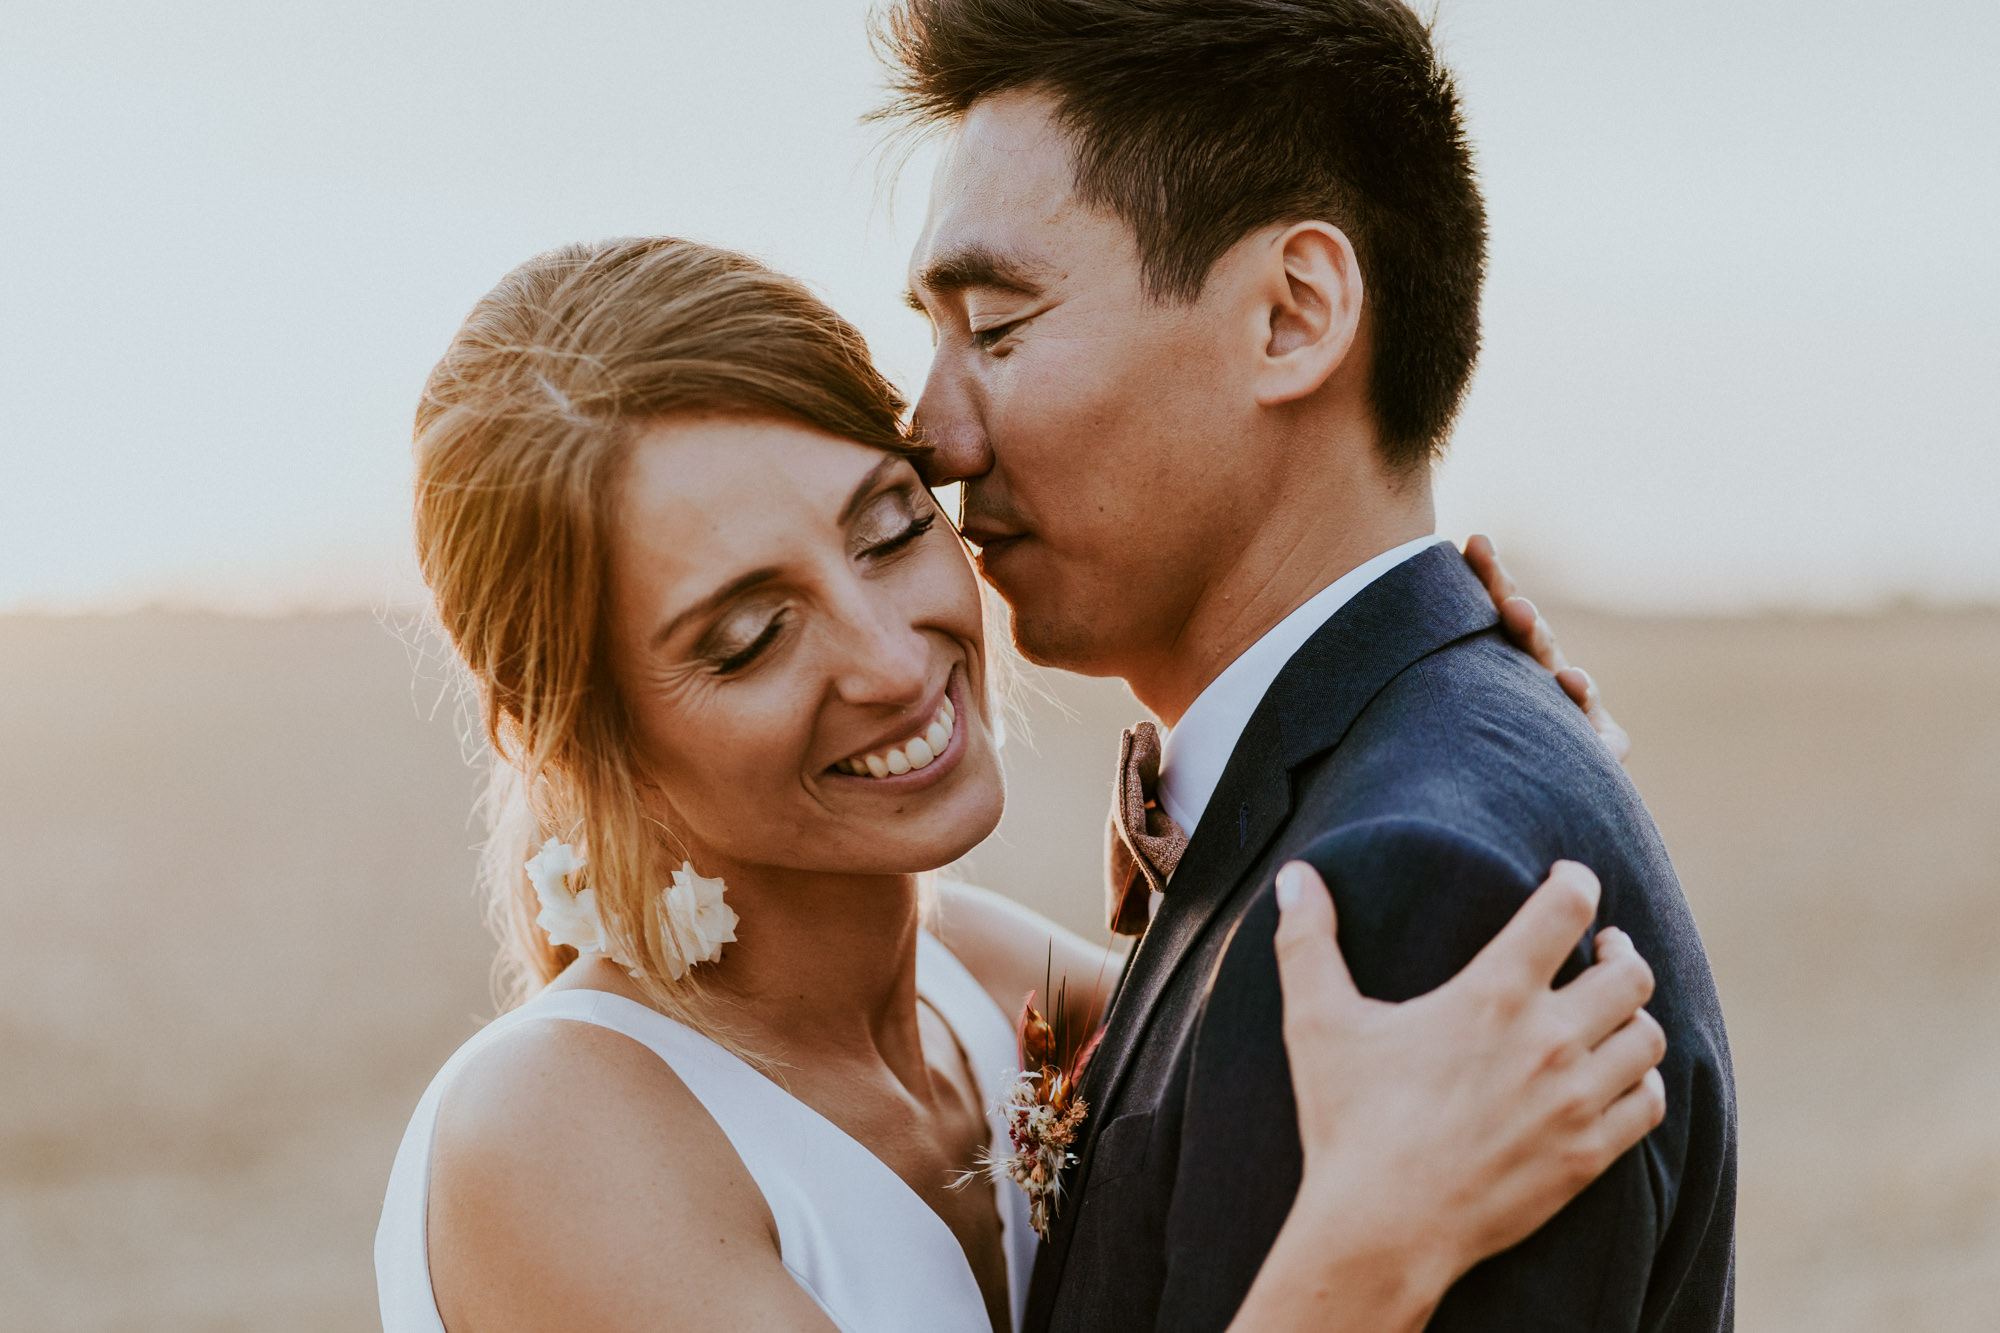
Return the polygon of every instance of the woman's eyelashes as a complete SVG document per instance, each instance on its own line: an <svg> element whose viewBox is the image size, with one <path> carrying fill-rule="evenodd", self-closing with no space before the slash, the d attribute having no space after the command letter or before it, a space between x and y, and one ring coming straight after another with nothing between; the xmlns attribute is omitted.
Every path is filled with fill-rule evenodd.
<svg viewBox="0 0 2000 1333"><path fill-rule="evenodd" d="M901 532L869 548L867 554L872 558L881 558L895 553L903 549L931 530L937 520L937 513L934 509L920 516L913 517Z"/></svg>
<svg viewBox="0 0 2000 1333"><path fill-rule="evenodd" d="M787 605L767 599L760 599L749 604L733 608L705 634L695 649L695 654L715 675L728 675L742 670L764 654L781 635L790 618Z"/></svg>
<svg viewBox="0 0 2000 1333"><path fill-rule="evenodd" d="M855 521L849 536L850 550L859 558L880 559L902 550L930 529L936 521L936 510L926 501L919 501L913 488L901 488L882 494L865 507Z"/></svg>

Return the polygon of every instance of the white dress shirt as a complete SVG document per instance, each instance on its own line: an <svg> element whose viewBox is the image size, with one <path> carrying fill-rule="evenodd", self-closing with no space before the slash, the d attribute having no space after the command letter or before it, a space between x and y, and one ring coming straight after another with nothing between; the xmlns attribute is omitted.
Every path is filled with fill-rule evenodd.
<svg viewBox="0 0 2000 1333"><path fill-rule="evenodd" d="M1158 795L1163 807L1191 837L1250 718L1284 666L1335 613L1377 578L1440 541L1434 534L1419 538L1378 554L1332 582L1294 610L1231 663L1202 692L1164 740Z"/></svg>

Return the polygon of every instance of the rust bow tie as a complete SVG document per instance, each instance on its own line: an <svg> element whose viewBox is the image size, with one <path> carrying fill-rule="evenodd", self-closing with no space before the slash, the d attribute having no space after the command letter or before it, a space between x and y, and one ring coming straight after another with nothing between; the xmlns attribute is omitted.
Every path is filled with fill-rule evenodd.
<svg viewBox="0 0 2000 1333"><path fill-rule="evenodd" d="M1156 724L1144 720L1122 734L1118 777L1107 835L1109 929L1121 935L1142 935L1149 922L1152 892L1163 891L1189 841L1186 834L1158 802L1157 789L1163 748Z"/></svg>

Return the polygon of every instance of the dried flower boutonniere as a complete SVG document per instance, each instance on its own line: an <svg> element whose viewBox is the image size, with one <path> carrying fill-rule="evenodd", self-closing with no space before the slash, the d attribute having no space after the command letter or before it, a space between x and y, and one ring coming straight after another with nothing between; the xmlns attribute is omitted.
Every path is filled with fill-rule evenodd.
<svg viewBox="0 0 2000 1333"><path fill-rule="evenodd" d="M1031 1226L1045 1241L1060 1194L1062 1171L1076 1160L1069 1149L1089 1110L1077 1091L1082 1071L1096 1045L1095 1037L1068 1060L1063 1059L1060 1035L1068 1030L1066 986L1056 989L1052 1022L1035 1007L1035 994L1028 995L1019 1021L1019 1042L1022 1067L1003 1092L998 1108L1007 1128L1011 1150L1002 1156L987 1152L982 1163L993 1182L1011 1181L1021 1188L1029 1200Z"/></svg>

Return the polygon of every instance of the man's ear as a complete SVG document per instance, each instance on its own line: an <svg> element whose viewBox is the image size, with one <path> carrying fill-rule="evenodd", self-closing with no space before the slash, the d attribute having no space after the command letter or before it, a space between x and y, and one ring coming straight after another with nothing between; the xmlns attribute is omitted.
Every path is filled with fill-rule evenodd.
<svg viewBox="0 0 2000 1333"><path fill-rule="evenodd" d="M1256 395L1259 406L1273 406L1304 398L1316 392L1347 359L1355 343L1363 306L1363 282L1352 244L1342 231L1321 221L1292 224L1273 239L1265 261L1264 290L1270 328L1256 375Z"/></svg>

